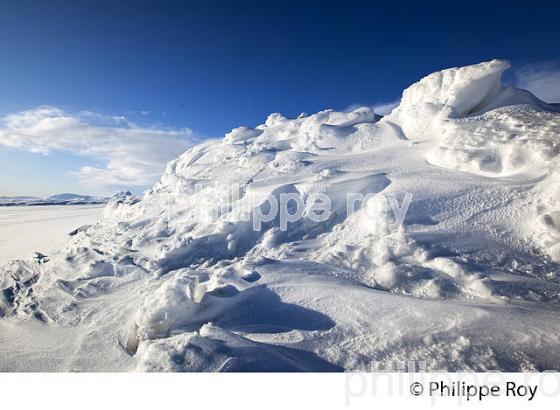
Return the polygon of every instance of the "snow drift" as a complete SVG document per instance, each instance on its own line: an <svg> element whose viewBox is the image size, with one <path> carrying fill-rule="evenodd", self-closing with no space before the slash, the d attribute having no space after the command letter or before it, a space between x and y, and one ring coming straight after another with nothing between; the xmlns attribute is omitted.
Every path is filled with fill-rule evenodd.
<svg viewBox="0 0 560 410"><path fill-rule="evenodd" d="M319 371L393 369L405 361L423 361L430 370L529 370L560 369L559 312L560 235L559 172L560 116L558 106L544 103L526 91L501 85L501 75L509 66L506 61L494 61L433 73L404 91L400 105L382 119L367 107L348 112L325 111L292 119L274 113L257 128L238 127L221 139L195 146L169 164L161 180L139 200L126 194L109 202L101 222L77 233L61 251L44 260L10 262L0 272L0 338L5 349L0 353L0 367L4 370L122 370L185 371L304 370ZM320 223L305 217L280 230L278 218L268 220L254 231L254 215L244 211L266 208L266 197L279 198L283 192L306 198L321 192L329 197L333 213ZM402 225L395 227L394 215L375 205L375 197L391 197L399 208L409 196L411 200ZM346 211L348 193L370 194L374 197L354 212ZM200 214L201 204L211 215Z"/></svg>

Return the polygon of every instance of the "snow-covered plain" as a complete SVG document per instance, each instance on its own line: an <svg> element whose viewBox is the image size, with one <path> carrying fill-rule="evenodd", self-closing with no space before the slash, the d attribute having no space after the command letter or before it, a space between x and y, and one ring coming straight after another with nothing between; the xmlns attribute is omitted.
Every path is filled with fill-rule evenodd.
<svg viewBox="0 0 560 410"><path fill-rule="evenodd" d="M0 207L0 264L4 264L14 259L28 259L36 252L48 255L60 249L69 239L68 233L83 225L97 223L105 206L101 205L88 205L72 206L64 205L58 206L50 205L48 206L6 206Z"/></svg>
<svg viewBox="0 0 560 410"><path fill-rule="evenodd" d="M526 91L501 86L501 75L509 63L499 60L434 73L405 90L399 106L382 119L367 107L348 112L325 111L291 120L274 113L257 128L238 127L222 139L197 145L169 164L161 180L139 200L127 196L108 203L101 222L75 235L61 250L45 260L13 261L0 269L0 370L137 370L146 371L343 370L400 369L410 360L430 370L560 370L560 263L560 106L543 103ZM294 194L306 199L319 192L330 197L332 214L320 223L304 217L281 230L279 217L265 221L259 230L254 230L255 215L267 213L267 195L280 200L282 194ZM402 205L406 194L413 195L402 226L394 227L391 213L376 204L376 198L392 196ZM352 214L346 207L348 193L378 194ZM211 216L199 213L200 202L218 208Z"/></svg>

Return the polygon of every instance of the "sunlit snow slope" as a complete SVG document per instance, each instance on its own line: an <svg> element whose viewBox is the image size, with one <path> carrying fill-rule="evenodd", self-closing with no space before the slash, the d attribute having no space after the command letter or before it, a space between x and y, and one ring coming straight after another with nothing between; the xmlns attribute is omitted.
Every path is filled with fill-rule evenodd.
<svg viewBox="0 0 560 410"><path fill-rule="evenodd" d="M560 264L560 107L544 103L526 91L500 85L507 62L495 61L433 73L404 91L400 105L383 119L366 107L350 112L325 111L291 120L273 113L262 126L232 130L224 139L197 145L169 164L161 181L140 200L127 196L111 201L99 223L78 233L60 252L49 256L49 260L14 261L0 270L0 370L146 370L150 371L339 370L399 369L410 360L432 370L560 370ZM248 205L263 208L268 194L278 199L283 192L305 197L323 192L331 199L333 214L321 223L304 218L281 229L277 217L253 230L253 217L245 218L240 211ZM392 214L369 202L352 214L346 207L348 193L376 194L395 198L400 205L413 194L402 226L393 228ZM200 215L200 201L205 209L218 206L213 216Z"/></svg>

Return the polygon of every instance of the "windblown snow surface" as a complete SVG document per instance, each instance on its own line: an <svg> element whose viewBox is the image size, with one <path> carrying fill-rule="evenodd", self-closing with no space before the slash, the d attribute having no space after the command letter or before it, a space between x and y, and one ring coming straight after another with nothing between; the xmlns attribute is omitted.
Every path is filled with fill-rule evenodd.
<svg viewBox="0 0 560 410"><path fill-rule="evenodd" d="M67 242L69 235L78 227L86 226L97 221L104 210L102 205L61 206L57 205L47 206L0 206L0 266L13 259L29 258L35 253L50 254L57 251Z"/></svg>
<svg viewBox="0 0 560 410"><path fill-rule="evenodd" d="M274 113L258 128L236 128L223 139L197 145L169 164L161 180L139 200L126 195L107 204L102 221L74 236L59 252L44 259L11 262L0 269L0 370L85 371L278 371L397 370L409 361L422 362L427 370L560 370L560 187L560 107L544 103L526 91L501 85L501 75L509 63L495 61L433 73L404 91L400 105L383 119L366 107L350 112L325 111L291 120ZM321 223L304 217L281 230L278 218L263 223L260 230L253 230L253 220L238 213L244 203L263 208L268 195L278 198L284 192L306 197L324 192L332 202L333 213ZM394 215L370 203L392 194L400 207L409 193L413 195L401 227L392 228ZM377 194L354 212L347 212L347 193ZM217 212L207 219L194 210L200 200L206 204L219 204Z"/></svg>

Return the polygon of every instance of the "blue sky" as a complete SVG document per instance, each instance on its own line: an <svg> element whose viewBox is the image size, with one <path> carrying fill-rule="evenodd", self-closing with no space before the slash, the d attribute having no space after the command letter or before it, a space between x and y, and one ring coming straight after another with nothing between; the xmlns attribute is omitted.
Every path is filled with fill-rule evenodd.
<svg viewBox="0 0 560 410"><path fill-rule="evenodd" d="M202 137L218 137L238 125L253 126L263 122L270 112L280 112L288 116L329 108L342 109L354 104L374 105L398 100L403 89L423 76L446 67L471 64L494 58L507 58L515 67L504 80L538 88L549 100L556 97L549 82L558 80L560 49L557 29L560 7L557 2L467 2L459 7L457 2L344 2L314 1L251 2L91 1L34 1L0 2L0 139L0 195L44 195L60 192L106 194L127 187L138 192L153 182L165 162ZM138 147L135 158L125 158L127 148ZM155 149L154 158L144 157ZM44 129L55 130L45 136Z"/></svg>

